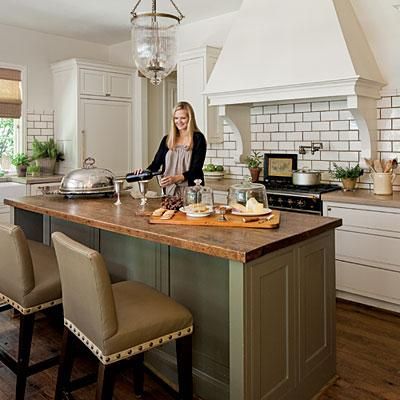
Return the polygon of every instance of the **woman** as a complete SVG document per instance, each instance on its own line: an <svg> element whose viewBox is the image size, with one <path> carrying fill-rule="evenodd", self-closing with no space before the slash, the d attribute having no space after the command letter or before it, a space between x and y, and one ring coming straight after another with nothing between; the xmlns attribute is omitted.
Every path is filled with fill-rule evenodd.
<svg viewBox="0 0 400 400"><path fill-rule="evenodd" d="M183 195L183 187L195 185L194 180L201 179L204 183L204 175L202 170L206 154L206 140L203 134L199 130L196 123L193 109L189 103L185 102L179 102L175 107L173 111L170 130L169 134L163 137L158 150L152 162L147 168L153 172L159 171L162 167L163 176L159 181L161 187L163 187L167 195ZM142 170L135 170L136 174Z"/></svg>

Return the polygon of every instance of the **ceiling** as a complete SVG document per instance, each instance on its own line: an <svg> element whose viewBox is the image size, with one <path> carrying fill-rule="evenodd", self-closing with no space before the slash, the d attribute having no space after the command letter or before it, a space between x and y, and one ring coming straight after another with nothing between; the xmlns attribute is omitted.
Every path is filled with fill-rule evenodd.
<svg viewBox="0 0 400 400"><path fill-rule="evenodd" d="M130 36L130 12L138 0L0 0L0 24L4 24L57 35L109 45L129 40ZM243 0L174 0L185 17L182 23L189 23L237 10ZM169 0L159 0L157 4L157 10L170 12L174 10ZM149 11L151 7L151 0L142 0L138 11Z"/></svg>

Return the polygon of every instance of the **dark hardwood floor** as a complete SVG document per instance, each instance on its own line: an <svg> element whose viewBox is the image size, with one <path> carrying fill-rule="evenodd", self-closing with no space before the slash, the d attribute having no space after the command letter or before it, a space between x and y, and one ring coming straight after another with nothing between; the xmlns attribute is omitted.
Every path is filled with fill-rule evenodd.
<svg viewBox="0 0 400 400"><path fill-rule="evenodd" d="M400 400L400 315L384 312L368 307L340 301L337 304L337 367L338 379L319 396L318 400ZM34 362L56 352L60 343L62 327L53 320L42 315L37 318L32 356ZM57 366L29 378L26 400L53 400ZM0 313L0 344L11 351L17 347L17 320L11 317L10 312ZM173 393L151 376L145 375L145 400L174 400ZM0 362L0 400L13 400L15 376ZM135 399L132 390L132 380L129 371L118 377L114 399L119 400ZM95 364L82 354L76 365L76 376L95 371ZM75 400L88 400L94 398L94 384L74 393Z"/></svg>

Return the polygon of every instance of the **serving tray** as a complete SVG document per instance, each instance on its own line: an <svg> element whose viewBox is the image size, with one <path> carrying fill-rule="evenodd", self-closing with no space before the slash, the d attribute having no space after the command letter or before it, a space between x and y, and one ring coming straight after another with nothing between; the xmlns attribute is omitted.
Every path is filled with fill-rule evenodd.
<svg viewBox="0 0 400 400"><path fill-rule="evenodd" d="M270 229L279 227L280 219L280 212L275 210L272 212L273 217L270 220L266 220L264 216L254 217L259 219L251 222L244 222L244 217L230 214L226 214L225 217L227 221L220 221L217 219L221 216L213 214L206 217L195 217L197 218L188 217L186 214L179 211L169 220L163 220L158 217L151 216L148 221L152 224L188 225L233 228L237 227L244 228L251 228Z"/></svg>

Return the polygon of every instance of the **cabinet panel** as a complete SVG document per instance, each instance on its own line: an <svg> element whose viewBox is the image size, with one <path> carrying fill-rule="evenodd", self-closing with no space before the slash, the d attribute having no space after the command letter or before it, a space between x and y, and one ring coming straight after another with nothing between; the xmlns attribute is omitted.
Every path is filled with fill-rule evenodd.
<svg viewBox="0 0 400 400"><path fill-rule="evenodd" d="M337 285L337 289L344 291L392 303L400 304L400 293L399 289L400 285L400 273L391 271L337 260L336 264L337 272L336 277Z"/></svg>
<svg viewBox="0 0 400 400"><path fill-rule="evenodd" d="M108 88L110 96L114 97L125 98L131 98L132 94L132 82L131 77L132 76L118 73L109 73L108 78L109 88Z"/></svg>
<svg viewBox="0 0 400 400"><path fill-rule="evenodd" d="M328 210L328 215L332 217L343 218L343 227L338 229L347 229L344 227L357 227L382 231L389 231L400 232L400 213L392 213L384 210L380 211L372 210L362 210L355 208L347 208L330 206Z"/></svg>
<svg viewBox="0 0 400 400"><path fill-rule="evenodd" d="M105 96L107 92L107 79L106 72L94 70L82 69L80 71L80 93L83 94L90 95Z"/></svg>
<svg viewBox="0 0 400 400"><path fill-rule="evenodd" d="M400 243L399 239L376 235L366 234L355 232L341 230L336 232L336 244L337 242L336 258L342 260L355 262L357 263L383 267L396 270L400 272L399 257L399 250Z"/></svg>
<svg viewBox="0 0 400 400"><path fill-rule="evenodd" d="M98 167L110 169L115 175L125 175L131 168L130 152L131 140L129 133L131 124L131 103L112 101L106 101L85 99L81 101L82 121L81 119L83 157L82 161L87 157L93 157L96 161Z"/></svg>

